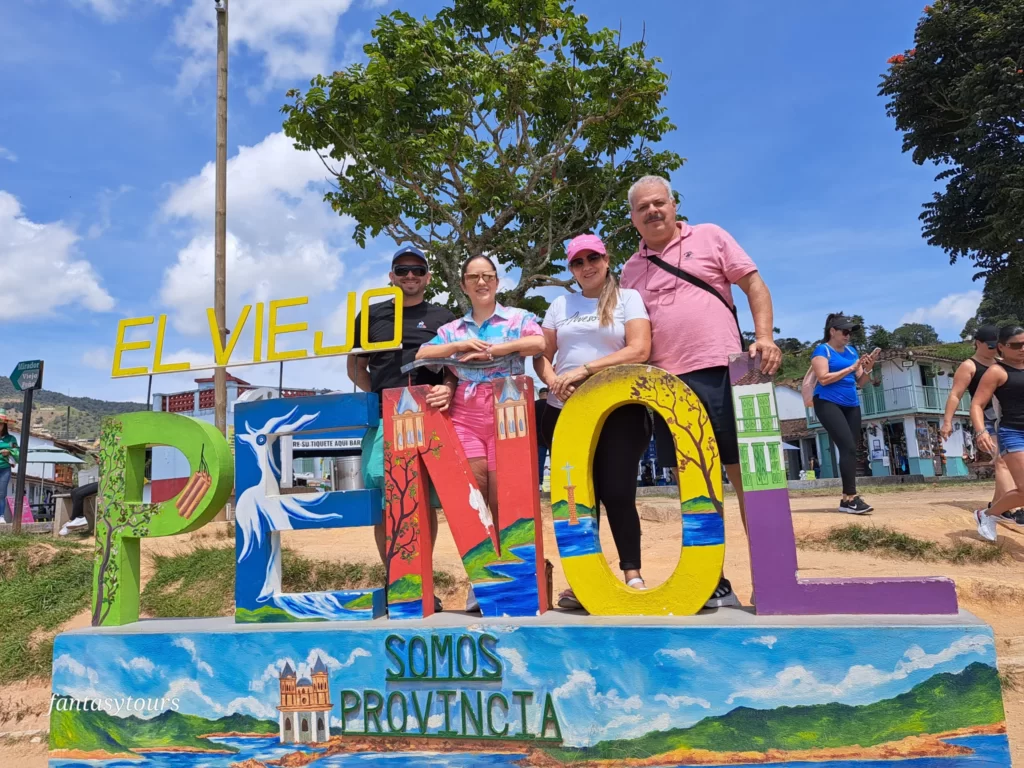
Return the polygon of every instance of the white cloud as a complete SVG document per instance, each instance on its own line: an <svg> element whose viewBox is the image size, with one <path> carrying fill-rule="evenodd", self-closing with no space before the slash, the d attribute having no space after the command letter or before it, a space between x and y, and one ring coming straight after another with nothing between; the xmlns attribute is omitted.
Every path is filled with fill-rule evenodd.
<svg viewBox="0 0 1024 768"><path fill-rule="evenodd" d="M155 670L155 665L151 660L145 657L135 657L126 662L122 657L118 661L119 665L124 669L132 673L142 676L151 676Z"/></svg>
<svg viewBox="0 0 1024 768"><path fill-rule="evenodd" d="M628 739L642 736L653 731L665 731L673 725L669 714L664 712L649 720L642 716L617 717L611 722L620 725L632 725L632 727L615 735L617 738ZM610 722L609 727L612 727Z"/></svg>
<svg viewBox="0 0 1024 768"><path fill-rule="evenodd" d="M553 699L564 699L569 698L581 692L586 694L590 705L595 708L602 706L610 710L621 710L628 712L641 709L642 702L639 696L635 695L623 699L616 689L611 689L606 693L598 693L595 678L584 670L572 670L565 683L552 691Z"/></svg>
<svg viewBox="0 0 1024 768"><path fill-rule="evenodd" d="M76 232L61 222L41 224L31 221L25 216L17 199L10 193L0 190L0 276L0 319L23 319L48 315L61 306L77 304L89 310L103 312L113 308L114 300L101 285L99 277L88 260L76 258L76 243L81 239Z"/></svg>
<svg viewBox="0 0 1024 768"><path fill-rule="evenodd" d="M74 676L84 678L88 680L90 684L94 686L98 684L99 678L98 673L90 667L87 667L69 654L62 654L53 662L53 672L65 671Z"/></svg>
<svg viewBox="0 0 1024 768"><path fill-rule="evenodd" d="M128 12L130 8L136 5L136 0L71 0L72 4L90 9L104 21L109 23L119 20ZM172 0L146 0L146 5L168 5Z"/></svg>
<svg viewBox="0 0 1024 768"><path fill-rule="evenodd" d="M282 657L267 665L259 678L249 682L249 690L263 692L268 682L278 680L281 671L287 662L296 672L298 676L308 676L319 657L331 672L350 667L360 658L372 658L372 653L364 648L356 648L351 651L345 662L340 661L321 648L315 648L310 650L304 662L298 662L290 657Z"/></svg>
<svg viewBox="0 0 1024 768"><path fill-rule="evenodd" d="M778 640L777 636L769 635L762 636L751 638L743 641L742 645L762 645L770 649L772 649L774 645Z"/></svg>
<svg viewBox="0 0 1024 768"><path fill-rule="evenodd" d="M274 86L300 79L304 80L315 74L330 73L334 68L333 52L339 19L350 7L352 0L303 0L299 2L268 2L264 0L231 0L229 25L231 53L236 53L242 50L261 59L263 66L263 83L259 89L250 89L250 97L258 97ZM216 49L216 13L210 0L193 0L187 11L175 21L172 41L185 51L185 60L179 75L177 88L180 95L187 95L204 80L214 77Z"/></svg>
<svg viewBox="0 0 1024 768"><path fill-rule="evenodd" d="M974 290L965 292L949 294L930 307L921 307L903 315L899 324L910 323L925 323L937 326L961 326L974 316L982 298L982 290Z"/></svg>
<svg viewBox="0 0 1024 768"><path fill-rule="evenodd" d="M163 698L172 699L176 697L180 699L189 697L190 695L194 696L204 703L211 710L216 714L221 715L225 713L225 708L217 703L214 699L204 693L199 683L195 680L187 678L179 678L171 682ZM183 710L188 711L183 706Z"/></svg>
<svg viewBox="0 0 1024 768"><path fill-rule="evenodd" d="M2 146L0 146L0 160L6 160L12 162L17 162L18 157L14 153Z"/></svg>
<svg viewBox="0 0 1024 768"><path fill-rule="evenodd" d="M504 658L508 663L513 673L525 683L534 686L539 685L539 680L528 672L526 663L518 649L507 647L502 647L497 650L498 655Z"/></svg>
<svg viewBox="0 0 1024 768"><path fill-rule="evenodd" d="M196 665L197 669L211 677L215 676L211 666L202 659L199 654L196 645L190 638L184 637L178 637L173 640L173 646L185 649L189 654L192 660Z"/></svg>
<svg viewBox="0 0 1024 768"><path fill-rule="evenodd" d="M252 696L238 697L230 701L223 709L224 714L248 714L258 717L268 719L277 720L279 714L273 705L261 701Z"/></svg>
<svg viewBox="0 0 1024 768"><path fill-rule="evenodd" d="M662 649L657 651L656 655L663 655L678 661L687 660L696 664L706 664L706 661L696 653L693 649L684 647L676 649Z"/></svg>
<svg viewBox="0 0 1024 768"><path fill-rule="evenodd" d="M298 152L283 133L273 133L254 146L241 148L228 162L228 231L226 246L229 329L233 326L242 304L298 296L318 297L332 292L345 271L340 256L342 240L351 227L351 219L337 216L321 199L327 172L314 152ZM212 303L214 255L213 236L214 165L209 163L196 175L175 187L162 208L164 218L187 221L193 231L192 240L179 252L177 260L165 273L159 299L169 308L173 327L185 334L209 334L206 310ZM293 309L292 316L310 321L310 310Z"/></svg>
<svg viewBox="0 0 1024 768"><path fill-rule="evenodd" d="M664 703L671 709L675 710L682 706L698 706L707 709L711 706L710 702L702 698L697 698L684 695L672 696L662 693L655 695L655 701L659 701Z"/></svg>
<svg viewBox="0 0 1024 768"><path fill-rule="evenodd" d="M731 704L738 699L770 701L796 700L807 701L821 701L838 700L844 696L906 678L913 672L933 668L966 654L986 655L993 639L984 635L973 635L961 638L937 653L929 654L916 645L910 647L891 672L884 672L871 665L855 665L849 668L843 679L836 683L829 683L818 679L817 675L801 665L790 666L777 673L772 684L738 690L728 697L727 703Z"/></svg>
<svg viewBox="0 0 1024 768"><path fill-rule="evenodd" d="M83 352L81 358L81 363L87 367L98 370L105 371L110 371L112 363L110 352L107 348L89 348Z"/></svg>

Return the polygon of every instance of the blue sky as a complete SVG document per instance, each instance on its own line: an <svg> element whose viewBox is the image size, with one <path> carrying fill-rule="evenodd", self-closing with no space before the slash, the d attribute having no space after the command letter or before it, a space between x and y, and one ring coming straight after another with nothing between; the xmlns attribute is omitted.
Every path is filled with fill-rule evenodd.
<svg viewBox="0 0 1024 768"><path fill-rule="evenodd" d="M111 399L144 399L145 379L111 381L109 375L116 324L121 317L168 313L167 360L198 360L211 354L204 309L212 304L214 103L214 12L211 0L53 0L4 4L0 16L0 371L6 373L19 359L46 359L46 388ZM875 90L887 57L909 47L923 0L783 4L654 2L628 7L610 0L578 0L593 25L621 26L627 40L644 34L672 78L665 106L678 128L664 143L689 159L672 179L691 222L713 221L729 230L755 259L774 295L776 322L784 336L815 337L828 311L857 312L890 328L908 319L932 322L944 338L955 339L981 297L969 264L954 265L920 238L918 214L934 188L934 168L913 166ZM229 149L229 328L242 303L301 295L312 297L300 317L331 335L344 328L344 294L382 284L393 244L381 239L360 250L351 240L352 223L335 215L320 201L325 175L317 158L297 153L279 132L285 90L305 85L311 76L357 61L377 15L400 7L418 16L435 12L439 1L307 0L290 4L232 0ZM336 358L287 366L285 385L345 388L344 361ZM193 376L173 375L155 381L155 392L188 389ZM235 371L256 383L276 383L276 367Z"/></svg>
<svg viewBox="0 0 1024 768"><path fill-rule="evenodd" d="M470 634L486 631L497 637L496 651L503 663L502 691L534 690L530 730L538 733L544 694L552 694L566 744L579 745L607 737L628 738L654 730L689 726L707 716L721 715L739 706L770 710L778 706L834 702L864 704L896 696L938 673L958 672L974 662L996 665L991 632L977 627L803 628L640 628L593 627L518 629L510 625L470 626ZM328 667L334 724L338 725L340 689L391 691L385 682L386 670L394 664L384 651L384 638L393 631L409 641L416 632L384 627L371 630L354 627L342 632L304 631L224 635L219 633L87 635L64 634L57 640L53 673L53 692L79 698L178 698L179 711L214 718L237 712L276 720L279 673L286 661L303 676L320 656ZM496 690L494 683L432 684L414 684L424 702L427 689ZM431 733L439 730L442 708L436 694ZM461 631L452 628L453 642L457 643ZM456 706L452 722L462 722ZM472 666L467 652L465 669Z"/></svg>

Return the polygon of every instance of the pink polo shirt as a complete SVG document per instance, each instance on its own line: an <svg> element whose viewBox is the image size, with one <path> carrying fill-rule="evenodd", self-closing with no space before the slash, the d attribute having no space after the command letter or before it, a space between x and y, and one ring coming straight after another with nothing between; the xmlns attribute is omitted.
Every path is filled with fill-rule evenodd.
<svg viewBox="0 0 1024 768"><path fill-rule="evenodd" d="M639 291L647 308L652 326L651 364L675 374L728 365L728 355L741 351L741 343L733 316L718 298L649 262L645 255L650 253L710 284L732 303L731 285L758 269L753 261L724 229L714 224L689 225L685 222L676 222L680 234L660 253L648 250L642 240L639 249L624 265L621 276L621 286Z"/></svg>

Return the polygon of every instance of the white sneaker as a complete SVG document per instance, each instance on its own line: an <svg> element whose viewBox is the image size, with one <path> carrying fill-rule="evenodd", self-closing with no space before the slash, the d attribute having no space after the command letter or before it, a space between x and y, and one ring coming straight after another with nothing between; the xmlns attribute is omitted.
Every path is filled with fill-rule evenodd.
<svg viewBox="0 0 1024 768"><path fill-rule="evenodd" d="M480 607L473 590L471 586L467 595L466 608L466 612L480 612Z"/></svg>
<svg viewBox="0 0 1024 768"><path fill-rule="evenodd" d="M974 515L977 525L977 530L979 535L986 540L993 542L997 542L997 521L995 517L987 514L985 510L974 510Z"/></svg>
<svg viewBox="0 0 1024 768"><path fill-rule="evenodd" d="M69 530L88 526L88 520L84 516L77 518L71 520L66 523L65 527L69 529Z"/></svg>
<svg viewBox="0 0 1024 768"><path fill-rule="evenodd" d="M66 523L60 530L58 535L61 536L67 536L69 532L68 526Z"/></svg>

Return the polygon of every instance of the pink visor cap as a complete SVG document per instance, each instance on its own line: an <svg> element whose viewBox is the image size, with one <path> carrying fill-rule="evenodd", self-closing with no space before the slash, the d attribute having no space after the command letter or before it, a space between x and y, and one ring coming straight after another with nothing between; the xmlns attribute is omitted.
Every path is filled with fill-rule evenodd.
<svg viewBox="0 0 1024 768"><path fill-rule="evenodd" d="M598 236L591 234L584 234L576 237L570 242L567 248L567 261L571 261L578 254L589 251L595 252L603 255L607 255L606 249L602 241Z"/></svg>

